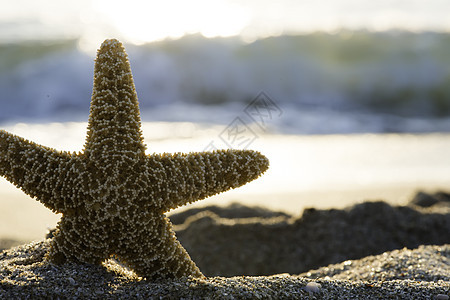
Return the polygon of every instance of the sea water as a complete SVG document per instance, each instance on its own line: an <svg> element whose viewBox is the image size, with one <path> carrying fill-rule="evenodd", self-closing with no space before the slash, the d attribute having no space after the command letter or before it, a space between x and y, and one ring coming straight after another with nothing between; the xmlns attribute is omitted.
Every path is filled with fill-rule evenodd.
<svg viewBox="0 0 450 300"><path fill-rule="evenodd" d="M279 109L277 118L272 118L266 125L271 132L297 134L326 134L404 132L448 132L450 127L450 39L447 33L422 32L418 33L390 31L386 32L344 31L335 34L317 33L302 35L285 35L257 40L251 43L244 42L238 37L207 39L196 34L176 40L167 40L138 46L126 45L140 102L142 117L144 121L170 121L218 124L226 125L241 114L263 92ZM87 121L92 88L94 53L83 52L78 46L78 40L0 43L0 122Z"/></svg>

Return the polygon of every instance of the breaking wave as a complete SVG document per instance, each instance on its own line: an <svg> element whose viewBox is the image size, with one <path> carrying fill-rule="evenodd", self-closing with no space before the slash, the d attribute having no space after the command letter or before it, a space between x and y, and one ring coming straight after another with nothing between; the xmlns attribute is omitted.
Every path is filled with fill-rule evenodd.
<svg viewBox="0 0 450 300"><path fill-rule="evenodd" d="M144 120L161 121L186 121L225 124L242 113L262 90L283 112L281 117L271 120L270 128L277 132L294 133L413 132L450 131L450 36L444 33L428 32L419 33L395 32L342 31L336 34L318 33L303 35L270 37L247 44L237 37L208 39L198 35L187 36L177 40L168 40L139 46L126 45L130 60ZM65 41L0 44L0 121L6 122L42 120L57 121L87 121L92 86L93 62L94 57L79 50L76 40Z"/></svg>

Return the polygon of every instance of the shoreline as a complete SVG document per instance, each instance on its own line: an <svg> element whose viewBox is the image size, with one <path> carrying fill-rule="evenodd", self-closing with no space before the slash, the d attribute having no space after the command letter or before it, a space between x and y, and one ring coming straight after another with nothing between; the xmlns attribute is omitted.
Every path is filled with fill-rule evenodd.
<svg viewBox="0 0 450 300"><path fill-rule="evenodd" d="M186 206L169 213L169 215L194 208L216 205L226 206L233 202L238 202L244 205L256 205L293 214L300 215L304 208L328 209L332 208L341 209L347 206L369 200L383 200L391 204L405 204L417 190L434 191L447 188L450 181L450 157L445 149L450 149L450 134L368 134L316 136L282 135L258 132L259 137L250 148L258 150L270 159L270 168L264 175L240 188ZM0 238L24 241L38 240L59 221L59 216L54 214L40 203L30 198L3 178L0 178ZM202 151L212 141L220 143L219 136L224 127L216 125L211 127L188 123L173 123L143 122L144 139L148 146L147 153ZM11 124L5 128L14 133L47 146L62 150L78 151L82 148L85 137L86 123L52 123L48 124ZM225 145L215 144L219 149Z"/></svg>

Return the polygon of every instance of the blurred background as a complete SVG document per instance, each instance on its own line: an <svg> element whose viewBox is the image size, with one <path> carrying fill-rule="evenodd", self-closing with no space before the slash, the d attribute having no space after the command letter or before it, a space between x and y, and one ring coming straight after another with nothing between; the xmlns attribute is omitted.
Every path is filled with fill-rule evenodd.
<svg viewBox="0 0 450 300"><path fill-rule="evenodd" d="M235 116L263 90L284 110L283 117L271 120L270 129L280 133L310 134L406 132L447 132L450 128L450 35L449 2L440 0L420 1L364 1L350 0L328 1L216 1L146 1L82 0L72 1L32 0L2 1L0 13L0 122L86 121L92 86L93 59L96 50L104 39L114 37L124 42L130 58L144 120L159 121L185 121L227 124L231 119L227 111Z"/></svg>
<svg viewBox="0 0 450 300"><path fill-rule="evenodd" d="M450 52L450 2L443 0L382 0L270 1L196 0L192 1L40 0L0 0L0 124L2 128L59 150L82 150L91 95L95 52L105 38L117 38L124 42L129 56L139 98L145 137L150 152L200 151L218 148L247 148L261 151L271 159L271 167L266 175L245 187L211 200L220 203L236 200L297 213L305 206L332 207L378 197L398 204L419 188L446 188L450 179ZM0 227L0 236L9 234L27 218L36 216L38 209L50 219L53 214L2 179L0 186L0 201L4 208L2 218L17 225ZM27 227L16 232L28 238L40 235ZM230 133L243 132L243 139L230 138Z"/></svg>

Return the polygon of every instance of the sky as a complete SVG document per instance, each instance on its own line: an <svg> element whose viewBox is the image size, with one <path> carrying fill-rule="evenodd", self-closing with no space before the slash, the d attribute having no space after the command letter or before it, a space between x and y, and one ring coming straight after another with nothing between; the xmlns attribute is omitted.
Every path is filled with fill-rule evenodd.
<svg viewBox="0 0 450 300"><path fill-rule="evenodd" d="M450 31L450 19L448 15L450 8L450 1L446 0L314 0L282 0L278 1L258 0L169 0L165 1L115 0L0 0L0 41L78 38L87 43L95 44L108 37L117 37L129 43L139 44L169 38L178 38L186 34L199 33L207 37L228 36L240 36L245 40L251 41L257 38L288 33L302 33L316 31L332 32L344 28L352 30L364 29L376 31L394 29L418 31L426 30L443 31Z"/></svg>

